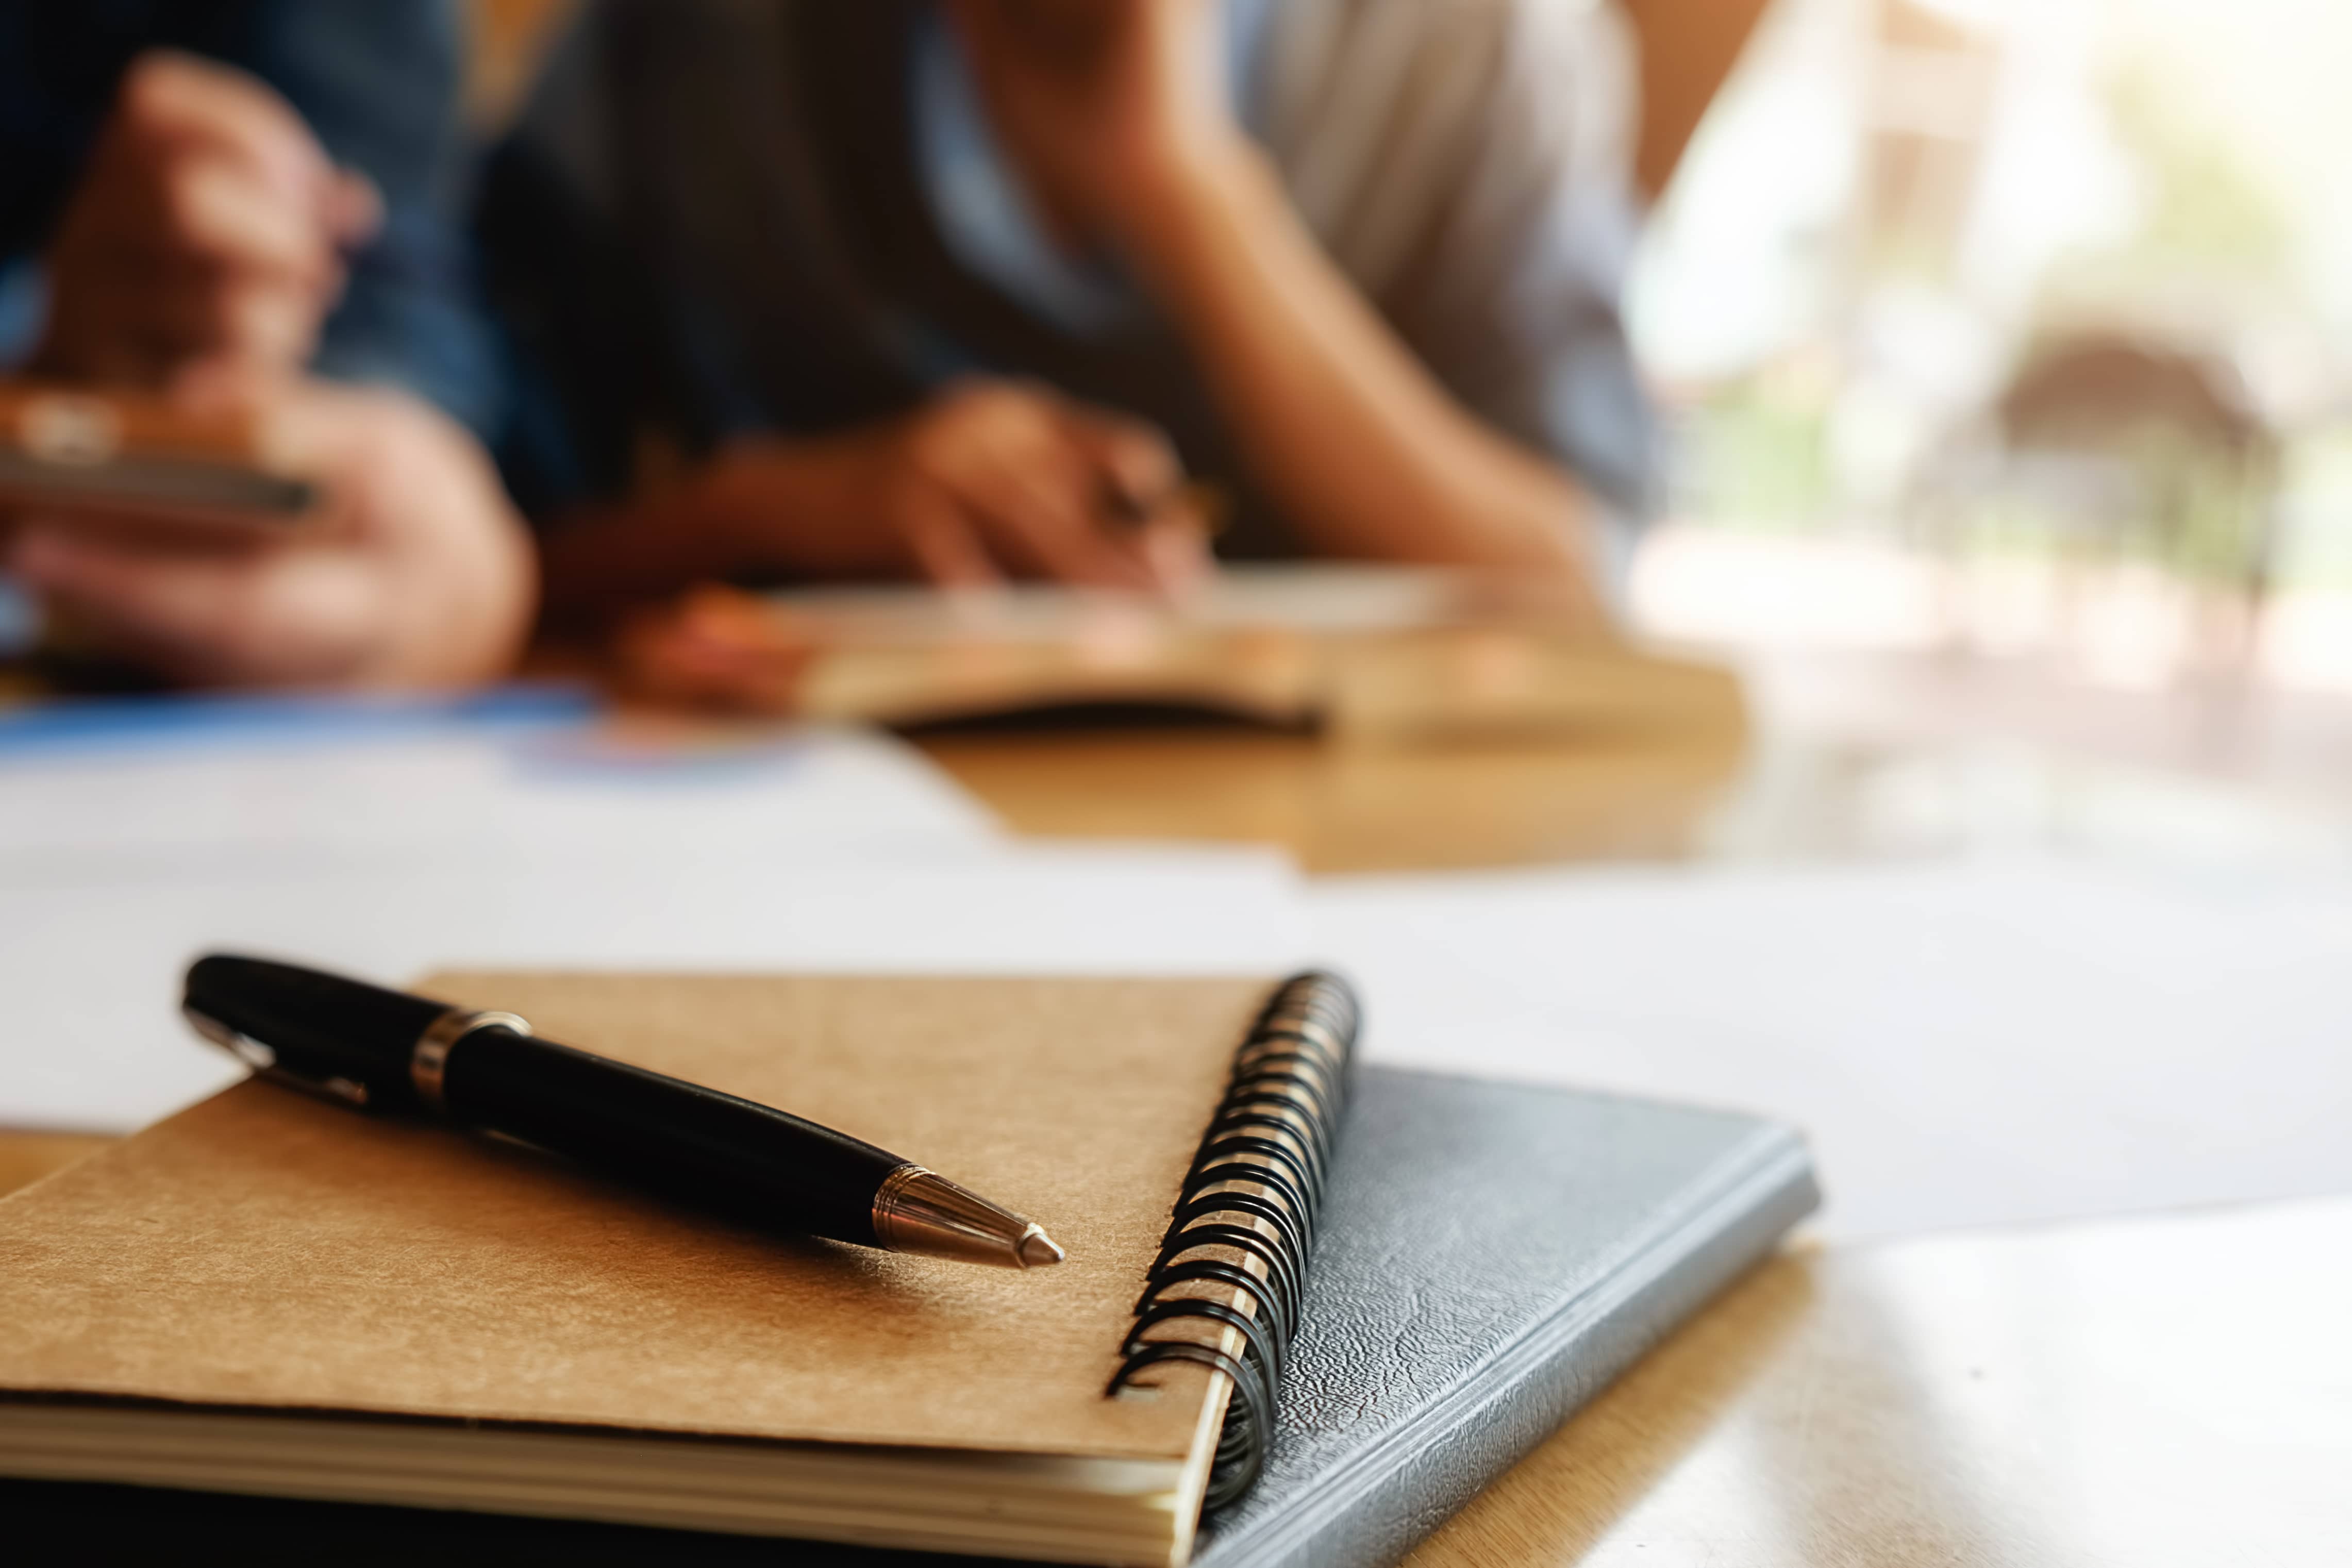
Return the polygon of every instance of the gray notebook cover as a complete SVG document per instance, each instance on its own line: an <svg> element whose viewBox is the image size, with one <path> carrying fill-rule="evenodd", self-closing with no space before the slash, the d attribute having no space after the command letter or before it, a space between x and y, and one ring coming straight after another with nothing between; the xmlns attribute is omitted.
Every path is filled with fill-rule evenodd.
<svg viewBox="0 0 2352 1568"><path fill-rule="evenodd" d="M1559 1089L1365 1068L1346 1117L1309 1271L1302 1325L1285 1374L1276 1438L1258 1488L1211 1524L1193 1556L1205 1568L1354 1568L1395 1561L1709 1297L1767 1251L1819 1201L1804 1142L1790 1130L1744 1115Z"/></svg>
<svg viewBox="0 0 2352 1568"><path fill-rule="evenodd" d="M1276 1441L1259 1487L1206 1529L1192 1561L1205 1568L1373 1568L1401 1556L1734 1276L1759 1258L1818 1201L1806 1149L1793 1131L1747 1116L1558 1089L1364 1068L1345 1117L1309 1271L1303 1325L1286 1370ZM247 1551L315 1551L331 1541L340 1563L408 1563L428 1552L441 1568L561 1553L571 1563L793 1563L887 1568L976 1561L611 1526L82 1486L0 1483L0 1506L23 1525L69 1531L91 1548L142 1550L225 1531Z"/></svg>

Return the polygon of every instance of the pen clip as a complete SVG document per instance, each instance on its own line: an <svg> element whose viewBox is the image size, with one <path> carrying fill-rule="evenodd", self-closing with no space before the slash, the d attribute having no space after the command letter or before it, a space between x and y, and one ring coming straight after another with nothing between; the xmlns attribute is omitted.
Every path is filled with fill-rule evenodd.
<svg viewBox="0 0 2352 1568"><path fill-rule="evenodd" d="M278 1083L349 1106L366 1108L371 1098L366 1085L345 1077L309 1078L286 1068L274 1048L191 1005L183 1004L183 1014L199 1035L231 1053L259 1076Z"/></svg>

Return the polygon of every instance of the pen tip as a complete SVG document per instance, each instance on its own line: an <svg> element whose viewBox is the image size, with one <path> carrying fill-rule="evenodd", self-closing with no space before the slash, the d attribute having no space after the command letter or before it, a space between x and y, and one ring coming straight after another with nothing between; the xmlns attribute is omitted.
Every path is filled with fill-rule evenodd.
<svg viewBox="0 0 2352 1568"><path fill-rule="evenodd" d="M912 1163L901 1165L886 1179L875 1195L872 1222L876 1240L887 1249L997 1267L1024 1268L1059 1264L1066 1255L1040 1226Z"/></svg>

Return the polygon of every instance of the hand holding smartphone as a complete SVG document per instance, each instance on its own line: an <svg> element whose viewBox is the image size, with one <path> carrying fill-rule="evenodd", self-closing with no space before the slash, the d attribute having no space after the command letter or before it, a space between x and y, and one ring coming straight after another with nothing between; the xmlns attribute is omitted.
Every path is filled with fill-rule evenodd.
<svg viewBox="0 0 2352 1568"><path fill-rule="evenodd" d="M47 521L167 531L217 539L291 537L311 525L320 514L318 489L310 480L274 469L266 458L254 419L241 409L190 410L156 395L112 389L101 391L33 382L0 381L0 515L38 515Z"/></svg>
<svg viewBox="0 0 2352 1568"><path fill-rule="evenodd" d="M0 570L41 605L47 626L73 643L190 684L335 687L437 686L480 679L508 668L529 626L535 600L536 562L530 537L477 441L432 405L401 391L294 378L238 387L238 401L184 405L116 395L8 386L0 409L0 444L15 460L0 490Z"/></svg>

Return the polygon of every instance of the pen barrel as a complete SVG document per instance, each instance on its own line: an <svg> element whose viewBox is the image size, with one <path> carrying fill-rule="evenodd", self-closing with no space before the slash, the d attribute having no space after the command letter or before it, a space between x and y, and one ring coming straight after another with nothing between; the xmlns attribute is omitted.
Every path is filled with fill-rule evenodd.
<svg viewBox="0 0 2352 1568"><path fill-rule="evenodd" d="M187 970L183 1005L211 1037L271 1076L373 1110L413 1113L425 1109L411 1074L413 1056L419 1036L449 1008L446 1004L271 960L217 953L202 957Z"/></svg>
<svg viewBox="0 0 2352 1568"><path fill-rule="evenodd" d="M667 1199L761 1226L874 1247L873 1205L882 1181L906 1162L869 1144L772 1108L537 1037L489 1027L468 1035L448 1056L442 1082L450 1117L459 1123L515 1138Z"/></svg>

